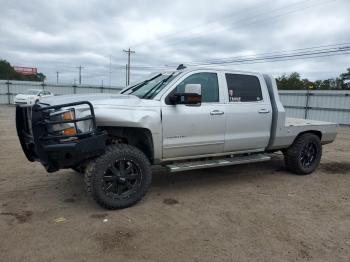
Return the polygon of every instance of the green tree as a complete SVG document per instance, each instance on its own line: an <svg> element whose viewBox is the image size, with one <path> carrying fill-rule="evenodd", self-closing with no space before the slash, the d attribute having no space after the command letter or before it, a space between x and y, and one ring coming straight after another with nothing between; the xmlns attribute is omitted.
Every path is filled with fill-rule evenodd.
<svg viewBox="0 0 350 262"><path fill-rule="evenodd" d="M339 79L341 80L341 85L343 89L350 89L350 68L347 68L347 72L340 74L340 75Z"/></svg>
<svg viewBox="0 0 350 262"><path fill-rule="evenodd" d="M0 79L7 80L13 80L32 81L44 81L46 77L45 75L41 73L37 73L36 75L26 76L20 74L16 72L9 62L8 62L5 60L0 60Z"/></svg>
<svg viewBox="0 0 350 262"><path fill-rule="evenodd" d="M278 88L284 90L301 90L306 89L307 86L311 83L309 80L305 79L301 80L300 75L299 73L295 72L294 72L289 75L284 74L276 79L277 81Z"/></svg>
<svg viewBox="0 0 350 262"><path fill-rule="evenodd" d="M279 89L284 90L305 90L309 89L316 90L333 90L346 89L350 89L350 69L348 67L347 72L340 74L340 76L336 78L332 78L324 80L317 80L313 82L307 79L301 79L300 74L296 72L292 73L289 75L284 74L276 79L277 83Z"/></svg>

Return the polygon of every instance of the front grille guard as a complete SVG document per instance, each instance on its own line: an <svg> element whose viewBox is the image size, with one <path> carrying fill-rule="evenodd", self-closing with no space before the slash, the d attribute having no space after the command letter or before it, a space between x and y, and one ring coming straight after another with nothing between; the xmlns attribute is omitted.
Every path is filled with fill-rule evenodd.
<svg viewBox="0 0 350 262"><path fill-rule="evenodd" d="M68 139L75 138L77 142L81 138L88 137L98 133L96 126L96 123L94 109L91 103L87 101L78 102L49 106L45 106L45 104L25 105L17 105L16 110L16 121L17 133L23 150L28 160L32 162L38 160L43 161L47 161L47 155L44 151L44 147L51 144L63 144L73 142ZM91 120L92 122L92 128L87 132L79 133L72 135L53 135L49 134L48 129L49 125L68 123L73 123L76 125L77 122ZM87 105L90 110L90 115L85 117L77 118L71 120L51 121L49 120L49 116L52 110L57 110L81 105Z"/></svg>
<svg viewBox="0 0 350 262"><path fill-rule="evenodd" d="M77 102L57 105L51 106L42 107L39 105L33 105L33 112L32 116L34 116L36 112L41 112L41 119L35 124L33 119L33 125L42 125L46 127L46 135L43 135L39 138L44 141L53 140L68 140L71 138L79 138L86 137L92 135L97 132L96 123L94 109L91 103L86 101ZM55 110L56 111L63 108L67 108L81 105L87 105L90 110L90 115L84 117L76 118L69 120L63 120L53 121L49 120L50 110ZM76 130L78 130L77 125L78 122L87 121L89 120L92 121L92 127L89 132L85 132L77 133L73 135L52 135L48 133L49 127L50 126L59 124L72 123L74 124Z"/></svg>

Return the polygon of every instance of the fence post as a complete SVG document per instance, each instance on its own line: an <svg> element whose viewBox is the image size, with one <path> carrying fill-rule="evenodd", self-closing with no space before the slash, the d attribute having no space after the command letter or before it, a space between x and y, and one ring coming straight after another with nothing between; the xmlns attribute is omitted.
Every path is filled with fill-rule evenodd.
<svg viewBox="0 0 350 262"><path fill-rule="evenodd" d="M102 85L101 84L100 92L103 93L104 86Z"/></svg>
<svg viewBox="0 0 350 262"><path fill-rule="evenodd" d="M43 81L41 85L43 90L45 90L45 85L46 85Z"/></svg>
<svg viewBox="0 0 350 262"><path fill-rule="evenodd" d="M6 83L7 85L7 90L8 102L9 106L11 104L10 97L10 84L9 79Z"/></svg>
<svg viewBox="0 0 350 262"><path fill-rule="evenodd" d="M76 87L77 87L74 83L73 88L73 93L76 94Z"/></svg>
<svg viewBox="0 0 350 262"><path fill-rule="evenodd" d="M308 115L309 103L309 99L310 93L309 89L307 89L306 96L306 100L305 111L304 118L307 119Z"/></svg>

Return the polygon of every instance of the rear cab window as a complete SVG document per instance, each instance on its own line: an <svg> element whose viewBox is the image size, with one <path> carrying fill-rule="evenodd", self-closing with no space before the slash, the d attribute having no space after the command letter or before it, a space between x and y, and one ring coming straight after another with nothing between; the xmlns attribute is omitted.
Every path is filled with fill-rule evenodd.
<svg viewBox="0 0 350 262"><path fill-rule="evenodd" d="M241 102L258 102L263 100L261 87L260 83L259 78L253 75L236 74L230 73L225 73L225 76L227 84L228 100L230 103Z"/></svg>

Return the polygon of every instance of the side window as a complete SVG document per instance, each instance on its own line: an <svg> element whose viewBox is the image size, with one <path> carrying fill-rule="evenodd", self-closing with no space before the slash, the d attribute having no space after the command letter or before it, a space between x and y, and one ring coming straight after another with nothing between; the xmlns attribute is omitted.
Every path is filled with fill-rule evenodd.
<svg viewBox="0 0 350 262"><path fill-rule="evenodd" d="M204 73L196 73L188 77L181 82L176 88L176 92L181 93L185 91L185 88L186 84L201 84L201 88L202 102L219 102L219 89L218 78L216 73L206 73L202 72Z"/></svg>
<svg viewBox="0 0 350 262"><path fill-rule="evenodd" d="M227 83L228 89L229 102L254 102L262 100L262 95L261 88L259 80L256 76L249 75L235 74L225 74Z"/></svg>

